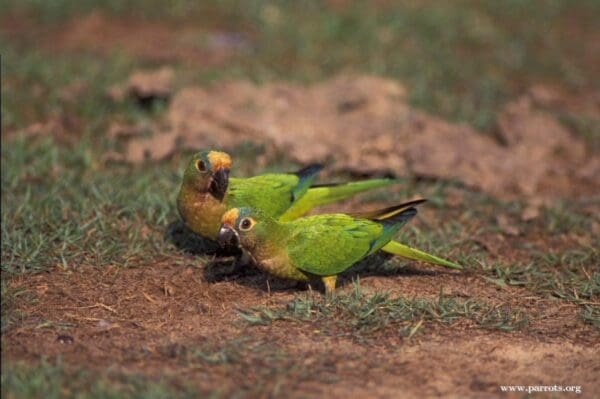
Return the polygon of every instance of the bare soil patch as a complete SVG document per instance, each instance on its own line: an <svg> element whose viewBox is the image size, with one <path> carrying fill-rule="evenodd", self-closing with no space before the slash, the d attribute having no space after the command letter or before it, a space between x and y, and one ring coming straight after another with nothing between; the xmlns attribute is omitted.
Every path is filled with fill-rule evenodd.
<svg viewBox="0 0 600 399"><path fill-rule="evenodd" d="M534 318L530 327L521 332L507 333L479 329L463 319L449 327L432 323L427 324L423 332L408 340L393 331L377 334L378 339L362 342L334 331L322 331L310 322L278 322L265 326L251 326L242 321L237 310L263 305L282 306L293 298L299 288L292 284L271 280L267 291L266 275L249 269L208 283L204 266L195 265L191 258L181 262L163 262L136 268L111 267L102 269L83 266L76 270L57 270L33 276L15 277L8 281L9 289L21 292L11 306L20 312L20 319L3 334L3 358L35 361L41 357L61 356L67 365L86 365L158 376L164 375L194 383L200 389L218 389L228 392L244 387L251 393L261 383L269 391L277 384L293 397L307 396L352 397L397 397L399 391L407 396L508 397L498 392L498 386L505 384L556 384L583 385L585 398L600 390L597 379L600 366L597 356L598 331L578 320L576 306L538 298L527 298L522 290L510 288L501 290L483 282L480 277L428 268L406 269L392 276L361 276L362 285L368 290L388 290L408 296L437 296L440 291L498 301L514 298L515 303L528 306Z"/></svg>

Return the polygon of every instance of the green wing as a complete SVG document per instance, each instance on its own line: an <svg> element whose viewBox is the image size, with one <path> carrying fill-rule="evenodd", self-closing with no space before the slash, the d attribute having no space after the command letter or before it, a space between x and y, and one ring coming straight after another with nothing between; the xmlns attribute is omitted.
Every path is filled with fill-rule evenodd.
<svg viewBox="0 0 600 399"><path fill-rule="evenodd" d="M247 178L230 178L227 202L229 207L250 207L259 209L269 216L277 219L281 215L299 198L304 194L322 167L319 165L311 165L295 173L279 174L265 174Z"/></svg>
<svg viewBox="0 0 600 399"><path fill-rule="evenodd" d="M286 248L290 260L294 267L313 274L322 276L338 274L379 248L383 243L379 244L384 228L378 223L367 220L355 219L347 215L338 214L320 215L303 218L288 223L292 228L292 236Z"/></svg>
<svg viewBox="0 0 600 399"><path fill-rule="evenodd" d="M390 185L400 183L395 179L372 179L362 181L341 183L337 184L328 184L311 186L305 194L297 201L280 217L280 221L288 221L296 219L311 210L312 208L345 199L362 192L377 188L385 187Z"/></svg>
<svg viewBox="0 0 600 399"><path fill-rule="evenodd" d="M297 185L299 180L297 176L290 174L266 174L248 178L230 178L228 195L227 199L228 207L249 207L261 209L270 216L275 217L284 212L290 206L293 188Z"/></svg>
<svg viewBox="0 0 600 399"><path fill-rule="evenodd" d="M380 249L389 243L395 233L409 220L417 214L417 210L413 206L424 202L424 200L416 200L374 212L368 213L378 220L363 219L343 214L321 215L303 218L284 224L291 228L291 236L286 247L288 256L293 266L301 270L317 275L324 276L337 274L345 270L358 261Z"/></svg>

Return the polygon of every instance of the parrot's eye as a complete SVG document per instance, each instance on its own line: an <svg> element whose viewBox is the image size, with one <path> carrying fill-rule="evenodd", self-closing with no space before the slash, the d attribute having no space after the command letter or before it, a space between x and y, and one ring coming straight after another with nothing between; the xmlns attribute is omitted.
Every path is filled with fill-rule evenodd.
<svg viewBox="0 0 600 399"><path fill-rule="evenodd" d="M197 160L196 163L196 168L201 172L205 172L207 168L205 162L201 160Z"/></svg>
<svg viewBox="0 0 600 399"><path fill-rule="evenodd" d="M243 218L239 225L240 230L245 231L249 231L253 227L255 223L253 219L249 218Z"/></svg>

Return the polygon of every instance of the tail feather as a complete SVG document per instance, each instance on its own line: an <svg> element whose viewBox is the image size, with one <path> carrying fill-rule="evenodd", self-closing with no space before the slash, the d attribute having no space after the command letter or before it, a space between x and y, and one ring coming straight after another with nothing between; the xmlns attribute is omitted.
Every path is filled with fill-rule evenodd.
<svg viewBox="0 0 600 399"><path fill-rule="evenodd" d="M407 222L414 217L418 213L416 208L411 207L407 209L403 209L390 215L380 219L374 219L378 222L384 226L384 230L389 229L396 231Z"/></svg>
<svg viewBox="0 0 600 399"><path fill-rule="evenodd" d="M426 199L418 199L396 205L386 208L373 211L362 212L356 213L352 213L351 216L378 221L384 221L394 216L399 214L405 210L421 204L427 201Z"/></svg>
<svg viewBox="0 0 600 399"><path fill-rule="evenodd" d="M383 228L381 235L371 246L371 253L385 246L391 240L398 230L417 214L417 209L411 206L424 202L424 200L417 201L413 201L395 206L396 207L387 208L379 211L371 212L371 217L370 219L380 224Z"/></svg>
<svg viewBox="0 0 600 399"><path fill-rule="evenodd" d="M314 198L319 200L318 204L320 205L344 199L357 194L371 189L380 188L399 183L399 179L380 178L382 179L373 179L351 182L317 184L310 187L309 191L314 197Z"/></svg>
<svg viewBox="0 0 600 399"><path fill-rule="evenodd" d="M425 252L400 243L396 241L391 241L381 248L383 251L410 259L447 267L455 269L462 269L462 266L458 264L442 258L429 254Z"/></svg>
<svg viewBox="0 0 600 399"><path fill-rule="evenodd" d="M362 192L372 189L384 187L400 182L395 179L372 179L363 181L334 184L321 184L311 186L306 193L293 204L280 219L282 221L289 221L297 218L303 215L315 207L342 200Z"/></svg>

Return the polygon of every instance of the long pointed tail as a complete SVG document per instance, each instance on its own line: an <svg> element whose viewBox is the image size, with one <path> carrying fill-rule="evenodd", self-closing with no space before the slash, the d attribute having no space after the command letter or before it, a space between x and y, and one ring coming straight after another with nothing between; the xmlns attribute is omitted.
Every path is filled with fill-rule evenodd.
<svg viewBox="0 0 600 399"><path fill-rule="evenodd" d="M461 265L427 253L425 252L400 243L396 241L391 241L380 249L386 252L404 257L410 259L429 263L456 269L462 269Z"/></svg>
<svg viewBox="0 0 600 399"><path fill-rule="evenodd" d="M288 221L296 219L309 211L315 207L342 200L350 197L362 192L377 188L380 188L399 183L397 179L373 179L363 181L342 183L338 184L328 184L311 186L305 194L300 198L287 210L285 214L280 217L280 221Z"/></svg>

